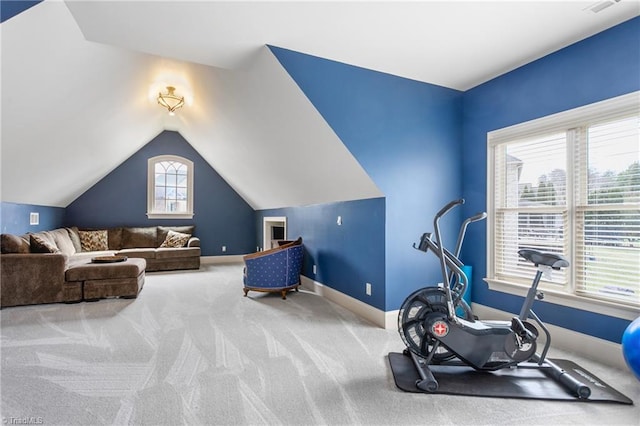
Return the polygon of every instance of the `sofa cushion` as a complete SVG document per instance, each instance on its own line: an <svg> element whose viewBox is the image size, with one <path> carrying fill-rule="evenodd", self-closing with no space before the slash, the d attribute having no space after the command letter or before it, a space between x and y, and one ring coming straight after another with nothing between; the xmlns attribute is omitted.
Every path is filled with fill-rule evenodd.
<svg viewBox="0 0 640 426"><path fill-rule="evenodd" d="M200 256L200 247L186 247L184 248L157 248L155 255L156 259L170 259L177 258L196 257Z"/></svg>
<svg viewBox="0 0 640 426"><path fill-rule="evenodd" d="M42 234L29 234L30 242L30 251L33 253L59 253L60 251L55 244L47 238Z"/></svg>
<svg viewBox="0 0 640 426"><path fill-rule="evenodd" d="M66 228L59 228L54 230L46 232L54 241L57 248L64 254L68 255L72 255L76 253L76 250L68 231Z"/></svg>
<svg viewBox="0 0 640 426"><path fill-rule="evenodd" d="M122 229L124 228L118 227L113 228L109 228L108 230L108 246L109 250L118 250L122 248Z"/></svg>
<svg viewBox="0 0 640 426"><path fill-rule="evenodd" d="M122 229L122 249L133 248L154 248L158 247L157 240L157 227L126 227Z"/></svg>
<svg viewBox="0 0 640 426"><path fill-rule="evenodd" d="M15 253L30 253L30 244L28 238L18 236L10 234L0 234L0 252L4 254Z"/></svg>
<svg viewBox="0 0 640 426"><path fill-rule="evenodd" d="M71 228L67 228L70 238L74 246L75 250L76 253L80 253L82 250L81 243L79 235L79 229L76 227L69 227Z"/></svg>
<svg viewBox="0 0 640 426"><path fill-rule="evenodd" d="M178 248L186 246L187 243L191 237L191 235L174 231L173 230L169 230L165 239L160 246L162 248Z"/></svg>
<svg viewBox="0 0 640 426"><path fill-rule="evenodd" d="M68 261L70 265L74 263L80 262L80 263L88 261L95 257L110 256L117 254L117 251L113 250L106 250L102 251L83 252L79 252L69 257Z"/></svg>
<svg viewBox="0 0 640 426"><path fill-rule="evenodd" d="M173 226L169 227L165 226L157 226L157 245L154 247L160 247L162 243L166 240L167 235L170 230L181 233L185 234L194 235L195 227L196 226L190 225L186 226Z"/></svg>
<svg viewBox="0 0 640 426"><path fill-rule="evenodd" d="M82 251L86 252L91 251L97 251L108 250L108 235L106 230L96 230L94 231L79 231L79 236L80 238Z"/></svg>
<svg viewBox="0 0 640 426"><path fill-rule="evenodd" d="M122 249L117 252L117 254L126 256L132 258L156 259L156 249L152 248L129 248L127 249Z"/></svg>

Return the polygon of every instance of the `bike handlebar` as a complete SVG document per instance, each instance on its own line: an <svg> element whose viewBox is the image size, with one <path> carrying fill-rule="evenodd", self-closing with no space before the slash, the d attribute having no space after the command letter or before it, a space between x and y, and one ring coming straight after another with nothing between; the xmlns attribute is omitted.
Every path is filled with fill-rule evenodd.
<svg viewBox="0 0 640 426"><path fill-rule="evenodd" d="M443 242L441 236L439 224L440 218L456 206L464 204L465 200L463 199L459 199L450 202L437 212L434 218L434 229L436 240L438 247L438 256L440 260L441 271L443 279L443 283L448 284L449 280L448 279L447 264L445 255Z"/></svg>
<svg viewBox="0 0 640 426"><path fill-rule="evenodd" d="M471 223L479 221L484 219L487 217L487 213L485 212L481 212L471 217L466 220L469 223Z"/></svg>
<svg viewBox="0 0 640 426"><path fill-rule="evenodd" d="M437 219L441 217L454 207L465 203L465 199L459 199L450 202L439 211L436 213L435 218Z"/></svg>

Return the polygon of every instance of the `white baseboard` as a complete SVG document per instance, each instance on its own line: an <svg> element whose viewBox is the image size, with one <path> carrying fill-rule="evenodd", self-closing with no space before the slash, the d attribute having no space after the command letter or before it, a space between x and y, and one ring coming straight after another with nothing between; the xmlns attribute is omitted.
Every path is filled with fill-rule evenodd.
<svg viewBox="0 0 640 426"><path fill-rule="evenodd" d="M343 307L361 317L371 322L377 326L384 328L386 321L386 314L385 312L345 294L331 288L304 276L301 276L301 283L303 288L313 292Z"/></svg>
<svg viewBox="0 0 640 426"><path fill-rule="evenodd" d="M237 263L243 263L243 255L226 255L224 256L201 256L201 264L216 264Z"/></svg>
<svg viewBox="0 0 640 426"><path fill-rule="evenodd" d="M619 369L628 369L622 353L621 345L599 338L549 324L545 324L552 337L551 347L578 354L578 355ZM396 329L399 310L385 312L306 277L301 275L302 287L319 295L343 307L378 326L387 329ZM515 315L510 313L474 303L472 307L473 312L481 319L509 320Z"/></svg>

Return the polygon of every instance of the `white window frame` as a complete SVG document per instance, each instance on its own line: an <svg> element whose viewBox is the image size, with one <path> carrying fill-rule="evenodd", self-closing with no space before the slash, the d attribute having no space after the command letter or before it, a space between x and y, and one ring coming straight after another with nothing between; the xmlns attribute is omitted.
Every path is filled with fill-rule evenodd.
<svg viewBox="0 0 640 426"><path fill-rule="evenodd" d="M509 141L533 138L582 126L593 121L604 121L627 115L640 114L640 91L625 95L537 119L487 133L487 252L487 281L489 289L519 296L526 296L530 283L501 281L496 279L495 262L495 239L493 238L496 218L494 206L495 198L495 146ZM581 296L575 293L572 273L570 270L568 276L569 283L565 289L558 286L541 286L547 302L575 308L633 321L640 313L638 307L607 300L602 300ZM573 218L575 214L575 206L572 200L569 205L570 230L567 256L572 264L574 256ZM571 198L572 190L571 183L567 181L567 197ZM573 175L572 163L568 161L567 176Z"/></svg>
<svg viewBox="0 0 640 426"><path fill-rule="evenodd" d="M193 208L193 202L194 194L193 190L194 172L194 166L193 162L183 157L172 155L161 155L148 159L147 216L150 219L192 219L194 215ZM181 163L187 166L187 211L174 213L166 212L158 212L154 211L155 205L155 164L165 161L172 161Z"/></svg>

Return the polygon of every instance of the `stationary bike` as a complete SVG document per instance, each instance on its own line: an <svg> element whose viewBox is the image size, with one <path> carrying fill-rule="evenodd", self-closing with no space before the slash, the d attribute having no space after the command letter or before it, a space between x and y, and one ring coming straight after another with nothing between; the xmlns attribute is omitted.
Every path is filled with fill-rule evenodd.
<svg viewBox="0 0 640 426"><path fill-rule="evenodd" d="M552 340L549 331L532 309L535 298L542 299L544 295L537 290L542 275L548 276L551 272L569 266L569 262L558 254L541 252L533 249L522 249L518 251L520 256L534 264L538 269L518 316L514 316L511 321L477 320L462 298L468 286L468 279L463 272L459 254L467 225L485 218L487 214L481 213L463 221L455 251L451 252L443 246L439 223L441 218L465 200L461 199L450 202L435 215L434 222L435 242L431 233L423 234L416 249L426 252L432 252L439 258L443 282L437 286L427 287L417 290L404 301L399 312L398 323L399 333L407 347L403 353L411 357L420 377L415 384L420 390L435 392L439 385L429 366L438 364L468 366L480 371L493 371L506 368L538 368L551 378L559 382L578 398L589 398L591 389L545 358ZM544 347L540 356L536 353L539 331L528 319L533 319L546 335Z"/></svg>

